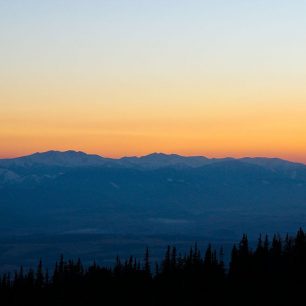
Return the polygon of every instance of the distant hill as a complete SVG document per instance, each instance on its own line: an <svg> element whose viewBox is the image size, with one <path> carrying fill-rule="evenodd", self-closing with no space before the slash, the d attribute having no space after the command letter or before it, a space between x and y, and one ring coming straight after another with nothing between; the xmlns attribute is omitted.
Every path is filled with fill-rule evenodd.
<svg viewBox="0 0 306 306"><path fill-rule="evenodd" d="M272 169L283 168L291 169L306 166L302 164L291 162L277 158L267 158L261 157L253 158L247 157L238 159L230 158L209 158L201 156L183 156L175 154L154 153L144 156L138 157L134 156L130 157L124 157L117 159L107 158L97 155L91 154L87 154L83 152L70 150L61 152L62 151L50 151L39 153L39 152L26 156L8 159L0 159L0 168L28 168L42 166L79 167L98 166L129 167L149 169L156 169L166 167L185 168L189 167L196 168L215 163L234 160L238 160L245 163L254 164Z"/></svg>
<svg viewBox="0 0 306 306"><path fill-rule="evenodd" d="M182 234L220 236L237 237L244 231L256 235L260 232L275 232L279 230L289 230L306 225L306 165L273 158L235 158L214 159L198 156L188 157L172 154L155 153L141 157L126 157L114 159L73 151L60 152L50 151L12 159L0 159L0 235L49 232L47 233L85 232L118 234Z"/></svg>
<svg viewBox="0 0 306 306"><path fill-rule="evenodd" d="M34 153L34 154L22 157L9 159L0 159L0 166L5 168L20 167L29 168L35 166L53 166L72 167L105 166L135 167L153 169L172 166L179 167L198 167L217 161L217 159L210 159L200 156L196 156L186 157L174 154L153 153L142 157L125 157L118 159L105 158L97 155L87 154L83 152L70 150L65 152L55 151L51 151L40 153Z"/></svg>
<svg viewBox="0 0 306 306"><path fill-rule="evenodd" d="M76 167L79 166L95 166L104 164L108 160L104 158L97 155L93 155L78 151L69 150L64 152L56 151L51 151L40 153L35 153L31 155L16 158L8 159L0 159L0 166L7 168L8 167L23 167L28 168L39 165L50 166Z"/></svg>

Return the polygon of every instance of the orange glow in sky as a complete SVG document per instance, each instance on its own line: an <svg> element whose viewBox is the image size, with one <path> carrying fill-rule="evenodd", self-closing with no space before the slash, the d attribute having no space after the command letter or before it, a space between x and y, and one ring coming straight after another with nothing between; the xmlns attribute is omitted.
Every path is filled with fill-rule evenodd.
<svg viewBox="0 0 306 306"><path fill-rule="evenodd" d="M305 3L276 2L246 1L242 6L240 1L216 1L216 4L197 1L170 2L165 6L162 1L134 2L119 0L120 4L111 4L106 1L80 1L70 2L69 10L63 3L55 1L32 1L27 5L21 1L0 4L0 38L3 43L0 52L0 158L14 157L49 150L77 150L109 157L140 155L156 152L223 157L262 156L282 158L306 163L306 40Z"/></svg>

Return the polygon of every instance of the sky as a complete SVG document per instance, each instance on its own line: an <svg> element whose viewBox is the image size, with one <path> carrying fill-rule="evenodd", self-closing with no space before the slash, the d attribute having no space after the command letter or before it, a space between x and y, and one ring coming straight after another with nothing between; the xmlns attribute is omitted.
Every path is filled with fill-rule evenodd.
<svg viewBox="0 0 306 306"><path fill-rule="evenodd" d="M0 0L0 158L20 156L39 151L56 150L78 150L110 157L141 155L157 152L214 157L233 156L257 156L278 157L306 163L306 0L128 0Z"/></svg>

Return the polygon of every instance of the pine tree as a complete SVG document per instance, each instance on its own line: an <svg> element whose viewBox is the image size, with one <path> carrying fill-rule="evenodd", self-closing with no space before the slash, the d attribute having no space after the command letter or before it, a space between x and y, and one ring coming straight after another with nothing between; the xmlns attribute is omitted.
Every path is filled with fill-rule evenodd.
<svg viewBox="0 0 306 306"><path fill-rule="evenodd" d="M36 273L35 282L35 286L38 288L42 288L44 284L44 275L42 263L42 261L40 258L38 265Z"/></svg>
<svg viewBox="0 0 306 306"><path fill-rule="evenodd" d="M239 258L239 254L238 250L236 246L236 244L234 244L231 252L231 256L229 272L229 276L232 278L236 278L238 273Z"/></svg>
<svg viewBox="0 0 306 306"><path fill-rule="evenodd" d="M172 271L176 271L177 263L177 253L176 248L174 245L172 248L171 254L171 258L170 262L171 260L170 266L171 264L171 269Z"/></svg>
<svg viewBox="0 0 306 306"><path fill-rule="evenodd" d="M144 264L144 270L145 274L149 277L151 277L151 270L150 261L149 250L147 246L145 253Z"/></svg>
<svg viewBox="0 0 306 306"><path fill-rule="evenodd" d="M169 245L168 245L162 264L162 274L166 274L170 271L171 263L171 254L170 256L171 251L170 251L171 249Z"/></svg>

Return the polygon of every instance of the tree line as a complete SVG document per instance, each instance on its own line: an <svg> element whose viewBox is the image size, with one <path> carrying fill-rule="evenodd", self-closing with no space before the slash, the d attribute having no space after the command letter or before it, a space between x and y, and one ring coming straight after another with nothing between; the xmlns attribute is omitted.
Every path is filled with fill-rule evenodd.
<svg viewBox="0 0 306 306"><path fill-rule="evenodd" d="M221 305L306 305L304 294L306 283L306 235L303 230L299 229L296 235L283 237L277 234L270 240L268 236L260 236L256 247L252 250L249 245L248 237L245 233L239 243L233 246L229 266L225 267L223 260L223 249L216 250L209 244L203 255L196 244L185 254L177 252L176 246L168 246L161 262L152 262L147 248L143 260L138 260L132 256L123 261L117 256L114 267L103 267L94 262L85 268L80 259L76 260L65 260L62 255L51 272L44 268L41 259L36 268L24 271L23 266L13 274L5 274L0 277L0 305L82 305L86 306L107 305Z"/></svg>

